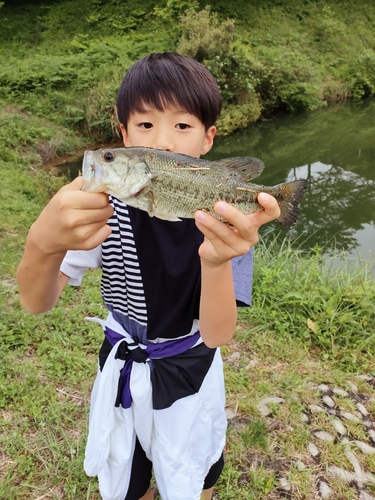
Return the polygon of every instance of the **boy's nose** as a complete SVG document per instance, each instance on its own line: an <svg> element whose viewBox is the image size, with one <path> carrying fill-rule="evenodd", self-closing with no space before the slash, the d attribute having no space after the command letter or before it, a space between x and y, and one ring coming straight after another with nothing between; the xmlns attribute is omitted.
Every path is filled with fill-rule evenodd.
<svg viewBox="0 0 375 500"><path fill-rule="evenodd" d="M172 151L174 150L173 146L173 142L171 139L168 135L169 134L158 134L154 137L153 146L151 146L155 149L158 149L168 151Z"/></svg>

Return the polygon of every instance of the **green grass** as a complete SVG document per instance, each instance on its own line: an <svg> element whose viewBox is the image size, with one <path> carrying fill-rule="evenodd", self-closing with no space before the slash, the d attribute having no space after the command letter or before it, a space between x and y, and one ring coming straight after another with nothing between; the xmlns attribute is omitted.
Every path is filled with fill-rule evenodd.
<svg viewBox="0 0 375 500"><path fill-rule="evenodd" d="M324 383L347 390L355 383L359 392L370 398L374 398L374 388L354 374L350 374L330 360L322 361L316 351L311 349L303 342L283 336L277 331L268 331L260 327L250 326L246 319L241 320L234 340L224 350L226 360L225 367L227 390L227 404L232 411L228 434L225 472L219 481L217 499L239 498L244 499L279 498L280 476L288 479L293 499L314 499L316 479L321 475L326 478L334 492L333 498L348 499L355 498L355 490L348 484L336 480L327 474L327 468L333 465L353 471L345 455L346 447L338 440L327 444L312 438L311 429L322 429L336 437L332 422L334 417L325 411L311 415L310 426L301 419L302 413L308 411L308 406L322 403L317 385ZM284 404L271 404L272 414L265 418L259 414L258 403L267 396L276 396L284 399ZM364 424L348 423L344 422L351 438L369 442ZM353 444L350 448L357 454L363 469L374 472L374 456L365 456ZM336 403L343 412L355 413L356 409L353 400L336 396ZM315 463L307 450L307 444L313 440L321 453L320 463ZM371 420L375 419L374 406L364 402L369 409ZM370 372L375 368L372 360L365 363ZM268 426L276 422L278 426L268 431ZM233 357L233 353L239 353L239 357ZM360 365L357 373L362 373Z"/></svg>
<svg viewBox="0 0 375 500"><path fill-rule="evenodd" d="M254 291L254 307L244 312L244 319L271 331L275 331L286 338L305 342L312 348L322 349L322 359L333 359L348 370L356 371L363 360L363 352L371 361L375 348L375 284L371 270L371 262L354 264L345 260L345 255L337 252L330 256L325 255L321 248L312 248L309 254L296 248L297 242L292 245L285 240L280 244L271 232L267 234L256 250L255 280L258 284Z"/></svg>
<svg viewBox="0 0 375 500"><path fill-rule="evenodd" d="M67 287L58 305L48 313L34 317L21 310L15 278L27 231L50 197L64 183L64 179L41 169L41 162L57 156L73 153L93 140L103 140L113 136L113 103L118 83L133 60L152 50L176 49L180 32L178 16L189 2L170 0L154 11L154 2L129 3L119 12L116 1L85 0L79 4L84 14L77 16L74 1L22 5L22 1L0 8L2 27L0 38L0 245L0 500L75 499L100 500L96 480L85 476L83 465L90 391L96 371L98 351L102 335L101 328L84 320L87 315L105 315L98 289L100 274L88 271L81 288ZM367 264L337 267L338 253L328 259L318 247L307 253L268 232L256 247L253 308L240 310L238 328L232 342L224 348L228 411L230 415L225 469L215 490L215 499L273 500L281 498L280 477L288 482L292 499L314 499L317 477L324 475L339 500L352 500L357 494L350 484L326 474L332 465L354 470L339 439L329 443L317 441L310 433L314 427L332 433L334 417L326 412L310 413L310 426L300 416L322 400L317 386L322 383L352 391L355 384L374 423L375 419L375 389L358 374L374 375L375 283ZM229 84L223 124L228 130L255 116L257 101L261 112L307 110L337 100L374 95L374 6L369 1L352 4L328 2L235 2L234 6L220 0L213 7L219 14L219 22L235 17L235 35L229 49L208 60L223 84ZM365 455L356 448L355 439L371 443L363 423L345 422L352 446L365 471L375 471L375 455ZM257 405L269 395L284 399L284 404L271 403L272 413L265 418ZM357 413L354 399L337 395L335 399L342 412ZM244 104L231 100L242 84L254 91ZM320 450L320 461L316 463L306 449L311 440ZM237 70L242 78L232 78Z"/></svg>
<svg viewBox="0 0 375 500"><path fill-rule="evenodd" d="M2 451L0 498L36 498L51 491L49 498L85 498L89 489L95 490L95 482L84 475L82 467L88 414L89 396L97 365L96 357L102 334L100 329L92 328L84 319L86 315L103 315L104 311L98 291L98 274L93 272L88 274L85 284L79 290L73 287L66 290L58 307L41 317L32 317L20 309L16 286L10 279L0 284L3 318L0 328L1 332L0 350L2 359L0 371L0 405L3 417L0 421L0 447Z"/></svg>

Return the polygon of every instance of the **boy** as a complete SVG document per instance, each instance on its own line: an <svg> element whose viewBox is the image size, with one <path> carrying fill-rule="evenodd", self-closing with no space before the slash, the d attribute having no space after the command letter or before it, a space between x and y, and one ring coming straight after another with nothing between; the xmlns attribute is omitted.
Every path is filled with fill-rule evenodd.
<svg viewBox="0 0 375 500"><path fill-rule="evenodd" d="M17 273L22 305L34 315L54 307L66 283L79 284L86 268L102 267L101 293L109 313L103 324L105 339L99 355L99 369L92 396L89 436L86 450L85 469L89 475L98 475L101 494L105 500L151 500L150 478L152 466L162 500L194 500L211 498L213 487L222 470L226 427L223 374L219 346L231 340L236 324L236 304L231 259L244 255L237 263L237 275L248 276L248 251L257 241L258 227L280 216L275 199L265 194L258 196L264 210L247 217L225 202L217 202L214 209L232 224L228 225L199 210L194 219L171 222L149 217L147 213L124 205L118 200L101 193L81 192L82 179L78 178L57 193L30 229L23 258ZM210 151L216 131L215 124L221 110L221 97L215 80L205 67L196 61L173 53L156 53L145 57L133 65L124 77L117 98L118 117L125 147L149 147L198 157ZM237 298L246 302L250 295L250 283L244 281L237 286Z"/></svg>

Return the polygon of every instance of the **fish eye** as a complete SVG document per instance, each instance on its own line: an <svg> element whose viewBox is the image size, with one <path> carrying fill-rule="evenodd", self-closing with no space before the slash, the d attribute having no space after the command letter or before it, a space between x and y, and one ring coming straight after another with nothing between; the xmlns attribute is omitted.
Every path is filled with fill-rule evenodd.
<svg viewBox="0 0 375 500"><path fill-rule="evenodd" d="M107 151L103 153L103 158L106 162L110 162L114 161L115 157L115 156L111 151Z"/></svg>

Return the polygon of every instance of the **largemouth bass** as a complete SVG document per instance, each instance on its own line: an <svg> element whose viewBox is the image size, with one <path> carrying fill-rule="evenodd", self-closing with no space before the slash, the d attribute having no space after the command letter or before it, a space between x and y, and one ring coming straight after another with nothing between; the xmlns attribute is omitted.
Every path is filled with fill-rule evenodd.
<svg viewBox="0 0 375 500"><path fill-rule="evenodd" d="M196 211L201 209L220 219L213 208L216 201L223 200L231 204L246 214L253 214L262 208L257 201L257 197L260 192L265 192L275 197L280 207L281 214L277 221L288 227L295 225L298 217L298 205L307 187L307 180L299 180L270 187L253 184L248 182L261 173L264 167L262 160L250 157L241 157L227 158L216 161L210 161L179 154L148 148L133 147L129 148L102 149L85 152L83 162L83 173L84 183L81 189L90 192L105 192L117 198L127 205L147 211L149 215L176 222L182 218L193 218Z"/></svg>

